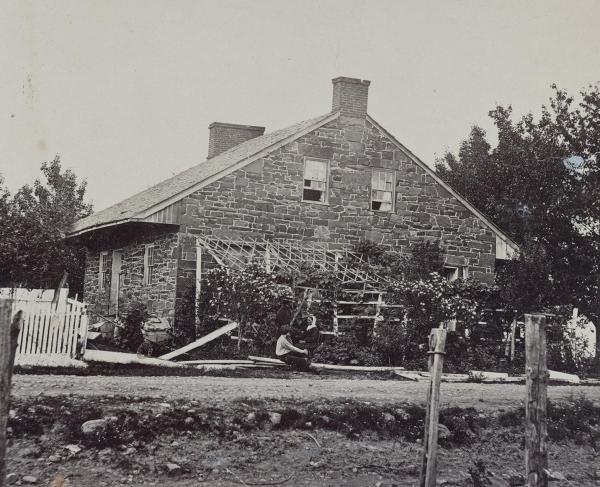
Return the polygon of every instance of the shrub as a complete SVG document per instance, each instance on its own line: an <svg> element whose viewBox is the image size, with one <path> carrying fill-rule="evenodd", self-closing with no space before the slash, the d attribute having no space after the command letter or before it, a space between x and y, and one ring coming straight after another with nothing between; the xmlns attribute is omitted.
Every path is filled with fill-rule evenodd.
<svg viewBox="0 0 600 487"><path fill-rule="evenodd" d="M196 288L194 284L187 285L182 294L181 298L177 300L175 311L176 321L173 328L173 338L176 345L182 346L195 340L196 338L196 324L197 320L196 311L197 307L196 302Z"/></svg>
<svg viewBox="0 0 600 487"><path fill-rule="evenodd" d="M131 302L125 311L121 320L122 326L118 328L116 339L116 344L124 349L133 352L137 350L143 341L142 327L144 322L149 316L146 306L140 302Z"/></svg>
<svg viewBox="0 0 600 487"><path fill-rule="evenodd" d="M525 417L525 408L521 407L509 410L503 412L499 414L497 419L500 426L505 427L517 427L521 426L523 421Z"/></svg>
<svg viewBox="0 0 600 487"><path fill-rule="evenodd" d="M362 344L354 332L336 337L333 337L319 346L312 360L321 363L344 364L368 365L372 366L382 364L376 351L372 346Z"/></svg>
<svg viewBox="0 0 600 487"><path fill-rule="evenodd" d="M582 443L589 441L593 444L597 441L600 431L600 407L595 405L591 400L582 395L578 397L570 397L567 401L559 403L548 401L547 406L548 430L548 435L552 440L559 441L566 439L573 439L577 442Z"/></svg>

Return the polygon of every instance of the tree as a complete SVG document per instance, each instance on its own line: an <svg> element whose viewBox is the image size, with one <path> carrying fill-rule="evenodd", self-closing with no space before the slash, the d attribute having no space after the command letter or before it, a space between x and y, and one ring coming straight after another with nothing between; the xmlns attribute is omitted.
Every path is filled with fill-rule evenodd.
<svg viewBox="0 0 600 487"><path fill-rule="evenodd" d="M600 235L595 224L600 220L600 170L598 156L600 149L600 92L598 86L592 86L582 93L582 102L575 108L573 98L556 88L548 107L543 106L540 118L528 113L515 123L510 107L497 107L489 113L497 129L498 141L496 147L491 147L482 128L474 127L466 140L462 141L457 155L448 152L436 163L436 171L443 179L485 213L521 245L520 262L510 264L498 274L505 293L514 295L515 300L510 300L519 311L533 311L547 305L574 304L594 314L598 296L599 247Z"/></svg>
<svg viewBox="0 0 600 487"><path fill-rule="evenodd" d="M9 286L35 288L47 288L55 286L64 272L68 272L70 288L78 293L82 290L85 250L81 247L67 243L64 237L70 226L77 220L88 215L93 211L91 205L85 201L86 181L80 181L70 169L62 170L59 155L52 161L43 163L41 167L43 181L37 180L31 185L25 185L11 196L0 178L0 216L3 222L0 228L0 286Z"/></svg>

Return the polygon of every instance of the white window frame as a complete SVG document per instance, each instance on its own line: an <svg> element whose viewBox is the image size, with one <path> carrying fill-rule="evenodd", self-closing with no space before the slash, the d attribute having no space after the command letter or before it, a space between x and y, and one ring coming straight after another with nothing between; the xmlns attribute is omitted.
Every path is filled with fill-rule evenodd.
<svg viewBox="0 0 600 487"><path fill-rule="evenodd" d="M391 170L384 170L376 169L372 171L371 178L370 210L374 211L386 213L393 213L395 210L396 188L396 172ZM391 188L389 189L375 188L374 181L376 173L378 175L384 174L391 175ZM390 193L390 197L391 201L387 202L382 199L375 199L374 196L376 192L385 193ZM377 209L373 208L373 202L386 203L390 203L391 207L388 209ZM384 181L386 183L388 182Z"/></svg>
<svg viewBox="0 0 600 487"><path fill-rule="evenodd" d="M330 169L330 161L323 159L308 157L304 160L303 178L302 183L302 202L321 204L327 205L329 201L329 191ZM325 179L324 181L313 179L315 180L310 180L306 179L306 175L307 163L307 162L311 161L317 162L325 165ZM324 201L317 201L304 198L304 190L317 190L311 186L313 185L306 186L306 181L317 182L324 183L324 189L322 190L324 197Z"/></svg>
<svg viewBox="0 0 600 487"><path fill-rule="evenodd" d="M107 289L107 279L109 271L108 261L109 251L102 251L99 255L99 262L98 285L98 290L102 291Z"/></svg>
<svg viewBox="0 0 600 487"><path fill-rule="evenodd" d="M154 274L156 265L155 262L155 248L156 248L154 244L146 244L144 252L144 262L143 285L148 286L154 283L155 276Z"/></svg>

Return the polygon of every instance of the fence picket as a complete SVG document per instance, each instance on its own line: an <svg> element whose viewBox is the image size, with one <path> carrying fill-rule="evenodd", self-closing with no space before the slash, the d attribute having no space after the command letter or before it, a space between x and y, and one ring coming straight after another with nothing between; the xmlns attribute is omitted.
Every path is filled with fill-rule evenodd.
<svg viewBox="0 0 600 487"><path fill-rule="evenodd" d="M44 338L50 334L50 326L48 312L47 307L42 305L40 312L40 323L35 331L37 332L34 338L34 349L36 354L42 354L46 353L46 349L45 345L50 341Z"/></svg>
<svg viewBox="0 0 600 487"><path fill-rule="evenodd" d="M75 308L72 302L67 302L67 307L69 316L68 321L68 328L66 336L65 346L64 353L69 356L72 356L72 338L75 328Z"/></svg>
<svg viewBox="0 0 600 487"><path fill-rule="evenodd" d="M70 307L69 303L65 303L64 314L64 325L61 331L61 346L60 353L65 354L68 347L68 338L70 330L70 322L71 318Z"/></svg>
<svg viewBox="0 0 600 487"><path fill-rule="evenodd" d="M49 306L41 306L43 313L42 318L41 333L41 337L38 339L39 345L40 354L44 354L49 352L50 343L51 335L51 331L49 311Z"/></svg>
<svg viewBox="0 0 600 487"><path fill-rule="evenodd" d="M35 311L33 316L32 325L29 333L27 338L28 342L26 352L26 354L33 354L34 340L35 333L37 329L37 326L40 320L39 306L35 306Z"/></svg>
<svg viewBox="0 0 600 487"><path fill-rule="evenodd" d="M71 357L76 354L78 334L85 345L87 332L87 309L84 303L68 298L66 289L62 290L59 305L53 309L51 302L54 292L46 290L35 290L17 289L16 292L0 288L0 294L9 294L17 296L13 304L14 312L21 309L24 315L17 348L17 355L31 355L50 354Z"/></svg>

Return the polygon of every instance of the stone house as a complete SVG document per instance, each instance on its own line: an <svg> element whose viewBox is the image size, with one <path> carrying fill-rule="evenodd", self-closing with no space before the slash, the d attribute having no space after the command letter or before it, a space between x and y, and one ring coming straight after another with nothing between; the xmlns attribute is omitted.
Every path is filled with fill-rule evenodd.
<svg viewBox="0 0 600 487"><path fill-rule="evenodd" d="M270 133L264 133L264 127L215 122L209 126L209 151L207 160L129 198L75 223L67 237L86 244L87 253L83 299L97 312L110 315L134 300L146 303L150 311L160 316L171 315L177 302L202 270L197 256L197 237L225 236L275 242L317 243L330 248L347 246L366 238L406 253L412 243L426 239L439 241L444 249L448 278L469 277L486 282L492 282L497 261L510 258L519 250L514 242L479 211L442 181L430 168L366 113L370 81L341 77L333 79L333 109L325 114Z"/></svg>

